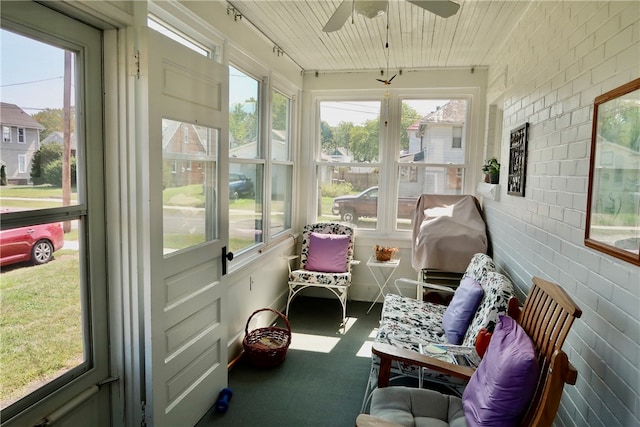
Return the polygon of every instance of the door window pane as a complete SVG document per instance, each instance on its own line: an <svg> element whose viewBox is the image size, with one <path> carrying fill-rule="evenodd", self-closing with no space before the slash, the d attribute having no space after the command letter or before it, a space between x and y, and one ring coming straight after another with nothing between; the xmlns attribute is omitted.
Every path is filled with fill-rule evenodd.
<svg viewBox="0 0 640 427"><path fill-rule="evenodd" d="M0 115L3 122L20 120L20 127L3 126L2 158L8 186L2 188L2 207L9 207L14 211L19 211L77 205L76 178L76 143L75 68L76 57L74 53L33 40L3 29L0 33L2 72L0 76L2 83L2 101ZM64 105L63 96L65 89L63 78L50 79L50 75L67 76L68 105ZM33 202L15 201L26 197L32 198ZM14 138L20 143L15 145L6 145ZM63 179L65 169L69 171L70 179ZM30 183L34 186L17 188L12 185L23 186ZM15 61L15 55L20 55L21 61ZM20 53L29 51L31 55L25 56Z"/></svg>
<svg viewBox="0 0 640 427"><path fill-rule="evenodd" d="M219 133L217 129L166 119L162 119L163 131L163 246L165 254L215 239L218 235L215 227L217 215L216 200L217 190L217 168L216 159L219 140Z"/></svg>
<svg viewBox="0 0 640 427"><path fill-rule="evenodd" d="M0 187L0 205L4 222L23 223L0 231L0 291L2 298L0 365L6 367L0 377L0 403L3 411L41 387L52 388L76 372L88 369L88 329L83 323L89 314L83 311L84 285L79 240L79 218L63 223L49 220L39 224L29 219L36 215L58 216L57 211L51 208L78 206L76 179L75 108L75 53L30 39L3 29L0 34L2 56L0 77L3 90L2 121L18 117L25 121L15 128L17 144L9 149L3 145L1 150L8 184ZM18 52L31 52L19 61L12 61ZM64 81L69 95L67 104L63 101ZM49 79L51 75L66 76L57 80ZM70 218L78 218L80 214L71 212ZM14 212L21 212L21 218L16 219ZM39 61L45 61L48 66L42 67ZM64 174L65 167L70 173Z"/></svg>
<svg viewBox="0 0 640 427"><path fill-rule="evenodd" d="M108 358L97 358L94 354L107 355L105 254L103 172L102 105L98 103L84 104L85 99L99 99L101 92L100 32L32 2L3 4L0 34L0 86L2 90L2 122L14 122L17 113L23 122L8 124L14 144L12 156L7 156L6 145L2 143L2 184L0 188L0 293L2 297L2 315L0 319L0 366L4 367L0 381L0 403L3 421L19 425L36 422L22 415L27 407L36 407L54 393L57 399L70 399L107 375ZM76 112L83 112L85 126L77 126ZM55 46L58 40L63 40L68 50ZM19 34L23 28L30 28L28 37ZM92 242L92 254L86 250L86 242ZM16 162L19 156L25 159L21 166Z"/></svg>
<svg viewBox="0 0 640 427"><path fill-rule="evenodd" d="M52 223L21 227L0 231L0 264L2 268L0 287L2 295L2 304L0 360L2 366L12 369L4 369L0 379L0 400L4 409L40 386L58 378L86 361L83 337L83 307L81 295L81 278L78 238L78 221L70 221L68 225L69 230L65 235L62 223Z"/></svg>

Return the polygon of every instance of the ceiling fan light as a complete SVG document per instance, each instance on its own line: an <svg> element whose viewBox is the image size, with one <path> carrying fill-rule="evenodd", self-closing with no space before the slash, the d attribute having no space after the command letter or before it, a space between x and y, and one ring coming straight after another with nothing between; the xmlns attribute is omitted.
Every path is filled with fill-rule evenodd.
<svg viewBox="0 0 640 427"><path fill-rule="evenodd" d="M358 13L369 18L374 18L383 14L386 12L387 5L387 1L361 1L356 4L356 9Z"/></svg>

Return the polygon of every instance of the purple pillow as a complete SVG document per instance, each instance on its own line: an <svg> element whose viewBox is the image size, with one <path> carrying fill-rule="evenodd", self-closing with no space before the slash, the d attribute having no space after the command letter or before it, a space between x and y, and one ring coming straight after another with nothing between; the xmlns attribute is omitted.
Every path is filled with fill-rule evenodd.
<svg viewBox="0 0 640 427"><path fill-rule="evenodd" d="M350 242L350 235L323 234L312 232L309 239L309 247L305 269L310 271L344 273L348 271L347 260L347 253Z"/></svg>
<svg viewBox="0 0 640 427"><path fill-rule="evenodd" d="M532 399L538 380L540 371L533 342L519 324L509 316L501 315L495 329L486 352L478 368L471 378L463 394L462 401L468 427L479 426L505 427L518 425L523 414Z"/></svg>
<svg viewBox="0 0 640 427"><path fill-rule="evenodd" d="M443 316L443 326L448 343L460 345L465 335L469 325L482 299L484 292L480 284L474 279L470 277L464 277L456 290L452 299Z"/></svg>

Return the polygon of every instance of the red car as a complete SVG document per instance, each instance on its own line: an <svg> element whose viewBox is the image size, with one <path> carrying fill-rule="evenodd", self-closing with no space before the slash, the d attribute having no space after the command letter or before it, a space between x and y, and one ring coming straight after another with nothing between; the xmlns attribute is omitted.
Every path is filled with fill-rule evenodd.
<svg viewBox="0 0 640 427"><path fill-rule="evenodd" d="M64 235L61 223L49 223L0 231L0 266L4 266L16 263L28 261L35 265L45 264L53 258L53 253L63 247L64 243Z"/></svg>

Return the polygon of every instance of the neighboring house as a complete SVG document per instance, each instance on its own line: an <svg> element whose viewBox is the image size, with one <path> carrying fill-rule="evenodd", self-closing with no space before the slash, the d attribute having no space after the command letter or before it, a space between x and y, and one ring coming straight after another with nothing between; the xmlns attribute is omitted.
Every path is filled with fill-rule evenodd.
<svg viewBox="0 0 640 427"><path fill-rule="evenodd" d="M163 120L163 139L162 143L163 151L163 158L171 164L165 164L165 168L169 169L171 173L164 173L164 185L167 187L175 187L203 183L204 177L203 163L202 159L210 154L207 146L209 137L206 133L205 128L187 123L183 123L171 120Z"/></svg>
<svg viewBox="0 0 640 427"><path fill-rule="evenodd" d="M406 129L409 139L409 151L400 155L400 162L415 162L435 164L447 164L462 165L465 161L465 132L467 109L467 100L453 100L425 116ZM461 171L457 168L432 168L422 169L424 174L418 173L418 168L410 167L401 170L400 197L414 196L424 193L458 193L462 187Z"/></svg>
<svg viewBox="0 0 640 427"><path fill-rule="evenodd" d="M414 161L421 161L429 163L444 164L452 163L459 164L464 163L465 127L467 108L467 100L453 100L425 116L407 129L407 133L409 137L409 149L408 154L414 154Z"/></svg>
<svg viewBox="0 0 640 427"><path fill-rule="evenodd" d="M26 184L30 182L31 162L34 154L39 148L39 132L45 128L15 104L4 103L0 103L0 123L2 131L2 137L0 153L0 167L5 169L7 182L11 184Z"/></svg>
<svg viewBox="0 0 640 427"><path fill-rule="evenodd" d="M45 138L40 142L40 147L47 144L54 143L58 144L62 146L64 141L64 136L63 132L57 131L51 133ZM77 141L76 134L72 132L70 139L70 149L71 157L75 157L77 149Z"/></svg>

